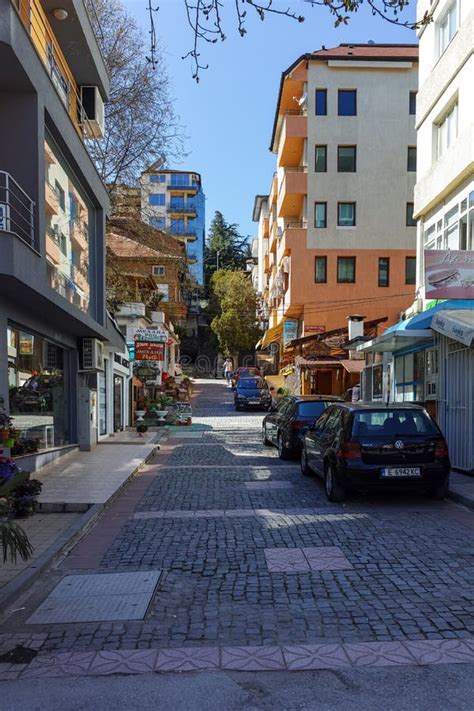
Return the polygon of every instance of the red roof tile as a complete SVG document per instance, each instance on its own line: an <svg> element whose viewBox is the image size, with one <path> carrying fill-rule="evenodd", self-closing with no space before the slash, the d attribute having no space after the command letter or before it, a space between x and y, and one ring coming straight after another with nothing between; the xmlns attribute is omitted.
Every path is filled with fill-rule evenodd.
<svg viewBox="0 0 474 711"><path fill-rule="evenodd" d="M322 60L329 59L353 59L378 60L417 61L419 52L418 45L414 44L341 44L339 46L327 49L323 48L307 55L308 59Z"/></svg>

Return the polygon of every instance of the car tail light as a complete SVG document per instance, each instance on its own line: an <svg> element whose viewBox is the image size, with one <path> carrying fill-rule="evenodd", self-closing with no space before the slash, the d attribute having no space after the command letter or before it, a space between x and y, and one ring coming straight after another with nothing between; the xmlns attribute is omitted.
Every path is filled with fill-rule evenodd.
<svg viewBox="0 0 474 711"><path fill-rule="evenodd" d="M338 456L343 459L349 460L360 459L361 457L361 449L359 443L352 441L347 441L342 444L338 453Z"/></svg>
<svg viewBox="0 0 474 711"><path fill-rule="evenodd" d="M446 442L444 438L439 438L436 443L435 450L435 457L444 458L448 457L449 456L448 447Z"/></svg>
<svg viewBox="0 0 474 711"><path fill-rule="evenodd" d="M293 420L292 422L291 420L290 427L293 429L300 429L307 424L305 421L299 420Z"/></svg>

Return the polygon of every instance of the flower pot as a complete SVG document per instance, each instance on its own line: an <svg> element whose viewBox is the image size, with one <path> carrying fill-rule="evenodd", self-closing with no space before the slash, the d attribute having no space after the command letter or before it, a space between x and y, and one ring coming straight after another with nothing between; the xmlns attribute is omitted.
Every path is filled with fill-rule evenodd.
<svg viewBox="0 0 474 711"><path fill-rule="evenodd" d="M156 410L155 408L154 413L158 420L158 425L163 425L165 421L166 415L167 417L168 411L166 410Z"/></svg>
<svg viewBox="0 0 474 711"><path fill-rule="evenodd" d="M144 410L136 410L135 413L137 418L137 422L143 422L146 411Z"/></svg>

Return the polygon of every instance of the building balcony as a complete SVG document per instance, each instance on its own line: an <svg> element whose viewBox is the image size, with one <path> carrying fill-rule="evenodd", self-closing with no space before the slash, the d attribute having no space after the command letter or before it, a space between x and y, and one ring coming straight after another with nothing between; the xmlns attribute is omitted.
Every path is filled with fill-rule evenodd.
<svg viewBox="0 0 474 711"><path fill-rule="evenodd" d="M168 206L166 212L170 215L197 215L197 208L190 206L184 206L180 207L176 206Z"/></svg>
<svg viewBox="0 0 474 711"><path fill-rule="evenodd" d="M271 224L269 238L269 251L272 253L276 253L277 244L279 236L280 236L281 228L278 227L276 220Z"/></svg>
<svg viewBox="0 0 474 711"><path fill-rule="evenodd" d="M277 199L278 189L278 184L277 175L275 172L272 179L271 190L270 188L269 199L269 203L270 209L273 204L276 203Z"/></svg>
<svg viewBox="0 0 474 711"><path fill-rule="evenodd" d="M46 233L46 239L45 243L46 249L46 255L49 260L54 266L58 266L60 262L60 256L61 254L59 245L58 236L52 229L48 227Z"/></svg>
<svg viewBox="0 0 474 711"><path fill-rule="evenodd" d="M73 280L76 285L86 294L88 294L90 289L89 284L88 275L88 271L87 267L74 265L73 268Z"/></svg>
<svg viewBox="0 0 474 711"><path fill-rule="evenodd" d="M58 214L60 208L59 201L59 197L56 189L49 182L45 182L45 204L46 212L50 214Z"/></svg>
<svg viewBox="0 0 474 711"><path fill-rule="evenodd" d="M301 111L287 111L283 119L278 151L278 166L298 166L303 155L305 140L307 136L308 126L308 122L307 115Z"/></svg>
<svg viewBox="0 0 474 711"><path fill-rule="evenodd" d="M172 185L167 185L167 190L174 193L180 193L195 194L199 191L199 187L197 184L189 185Z"/></svg>
<svg viewBox="0 0 474 711"><path fill-rule="evenodd" d="M279 189L277 203L277 216L289 219L297 219L303 210L304 198L307 194L308 186L307 166L299 166L285 168L280 184Z"/></svg>
<svg viewBox="0 0 474 711"><path fill-rule="evenodd" d="M21 240L33 248L37 247L35 238L34 223L34 211L35 203L9 173L0 170L0 232L9 232L15 235Z"/></svg>
<svg viewBox="0 0 474 711"><path fill-rule="evenodd" d="M174 232L170 230L171 234L179 239L181 239L186 242L193 242L197 240L197 233L192 231L180 232Z"/></svg>
<svg viewBox="0 0 474 711"><path fill-rule="evenodd" d="M79 248L84 251L88 248L89 235L88 234L88 226L84 223L77 219L70 222L70 236L72 240L74 240Z"/></svg>
<svg viewBox="0 0 474 711"><path fill-rule="evenodd" d="M306 248L307 227L307 223L303 221L287 222L278 243L276 257L276 264L280 266L283 258L290 255L292 253L292 249L303 244Z"/></svg>

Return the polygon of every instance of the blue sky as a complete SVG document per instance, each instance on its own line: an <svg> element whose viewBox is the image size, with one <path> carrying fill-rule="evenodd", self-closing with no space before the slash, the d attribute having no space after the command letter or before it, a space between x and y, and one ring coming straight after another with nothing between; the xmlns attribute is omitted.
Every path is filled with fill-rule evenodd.
<svg viewBox="0 0 474 711"><path fill-rule="evenodd" d="M268 149L281 73L301 54L345 42L391 42L410 43L416 41L415 33L405 28L393 26L367 11L358 12L346 27L334 28L334 21L325 8L309 6L299 0L274 0L281 7L292 6L307 19L302 23L269 15L263 23L248 9L247 36L241 39L232 18L234 0L223 0L227 39L221 44L202 46L202 61L209 64L209 69L202 72L199 85L193 80L190 60L180 59L191 48L192 34L186 22L183 0L155 0L160 8L156 16L156 24L160 43L165 53L175 104L187 137L186 144L187 158L172 167L195 170L201 173L206 197L206 220L208 225L215 211L220 209L227 221L239 224L242 235L254 236L256 225L252 221L252 208L255 195L268 192L275 165L275 157ZM147 0L122 0L147 33ZM411 20L414 13L414 1L405 16Z"/></svg>

